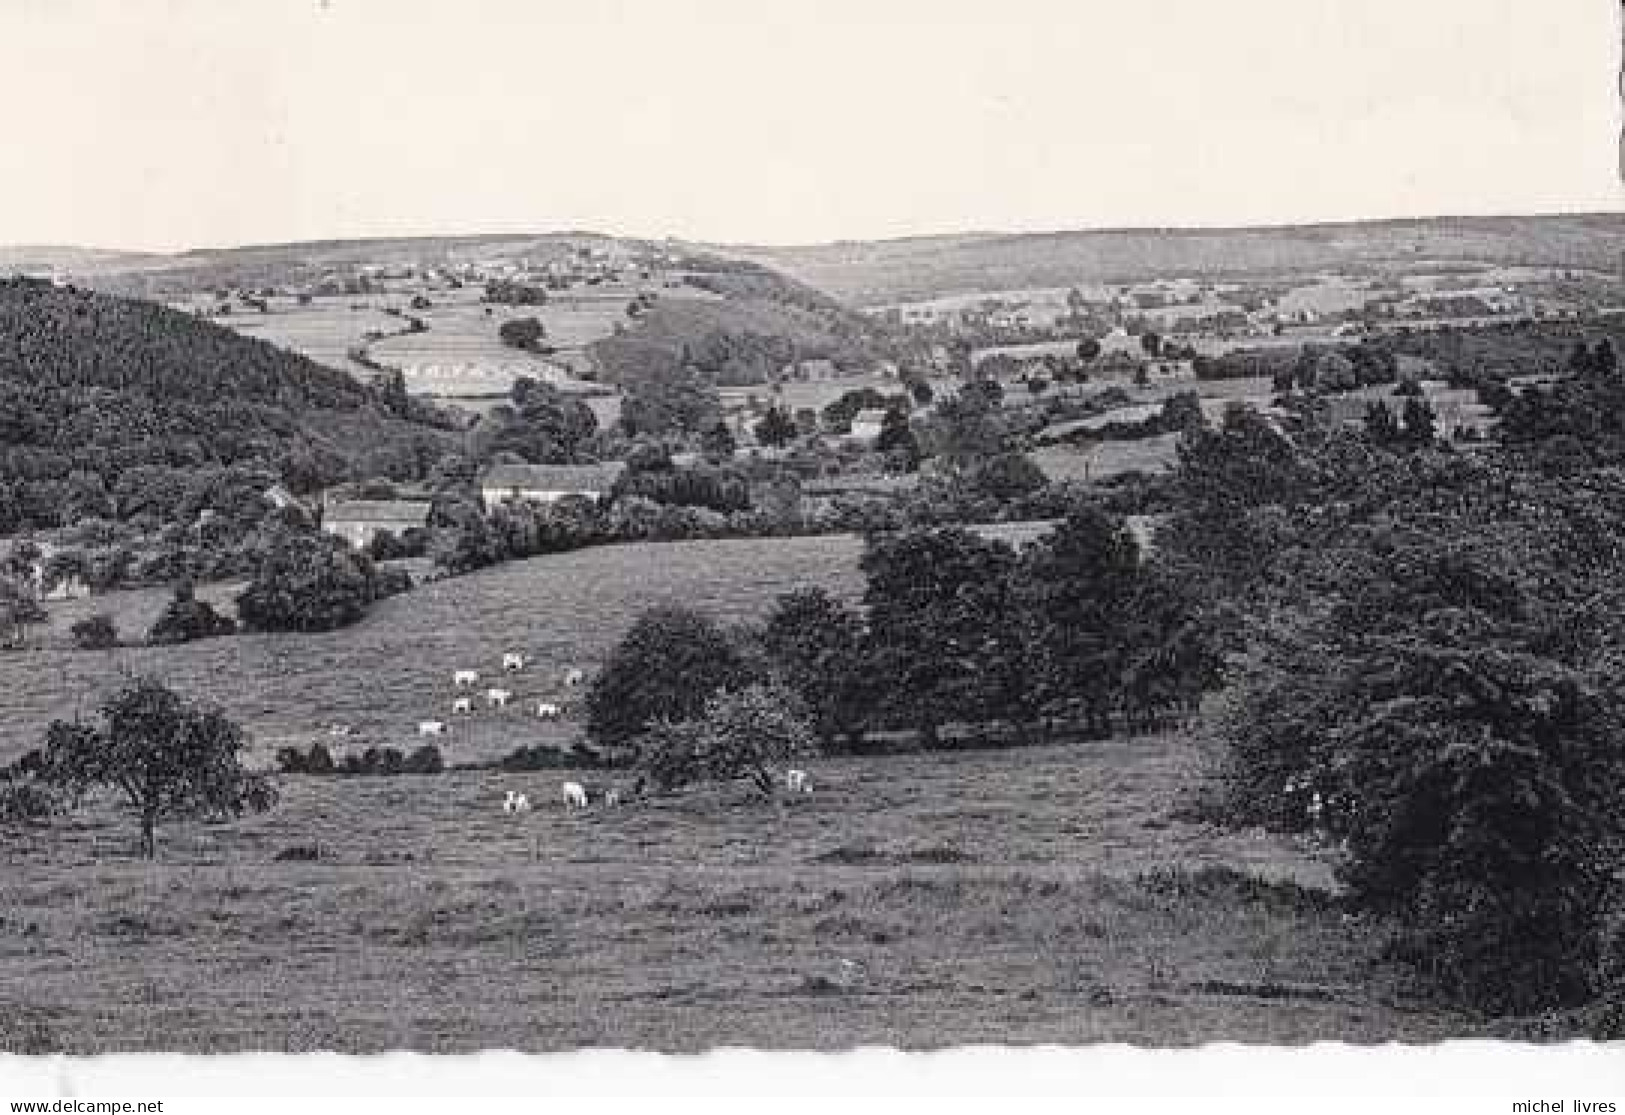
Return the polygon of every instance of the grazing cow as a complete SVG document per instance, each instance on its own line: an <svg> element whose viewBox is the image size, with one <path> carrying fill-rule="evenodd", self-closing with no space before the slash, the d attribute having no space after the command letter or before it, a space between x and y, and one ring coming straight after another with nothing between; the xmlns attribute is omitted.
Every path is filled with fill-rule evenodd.
<svg viewBox="0 0 1625 1115"><path fill-rule="evenodd" d="M473 710L472 699L467 697L462 697L454 699L453 706L453 713L472 713Z"/></svg>
<svg viewBox="0 0 1625 1115"><path fill-rule="evenodd" d="M548 702L540 702L537 706L537 714L539 718L550 720L558 719L562 712L561 708L556 704Z"/></svg>
<svg viewBox="0 0 1625 1115"><path fill-rule="evenodd" d="M477 671L471 670L456 670L453 676L454 685L458 687L470 687L476 684L479 678Z"/></svg>
<svg viewBox="0 0 1625 1115"><path fill-rule="evenodd" d="M504 671L509 672L514 672L522 670L527 662L522 654L509 652L504 654L502 664Z"/></svg>
<svg viewBox="0 0 1625 1115"><path fill-rule="evenodd" d="M334 724L329 729L330 736L342 738L351 736L353 733L353 729L350 725L344 724Z"/></svg>
<svg viewBox="0 0 1625 1115"><path fill-rule="evenodd" d="M585 676L583 671L578 668L571 668L564 674L564 684L568 687L576 687L582 684Z"/></svg>
<svg viewBox="0 0 1625 1115"><path fill-rule="evenodd" d="M806 771L799 769L789 769L786 774L786 783L787 791L791 793L811 793L811 788Z"/></svg>
<svg viewBox="0 0 1625 1115"><path fill-rule="evenodd" d="M527 795L509 790L503 805L504 813L511 813L524 812L530 810L530 805Z"/></svg>
<svg viewBox="0 0 1625 1115"><path fill-rule="evenodd" d="M611 807L619 805L621 800L619 787L609 787L604 794L604 804Z"/></svg>
<svg viewBox="0 0 1625 1115"><path fill-rule="evenodd" d="M434 720L428 720L418 722L417 729L419 736L436 736L444 734L446 725L442 721Z"/></svg>
<svg viewBox="0 0 1625 1115"><path fill-rule="evenodd" d="M497 688L491 688L486 691L485 697L490 705L497 707L505 707L509 699L512 695L509 690Z"/></svg>
<svg viewBox="0 0 1625 1115"><path fill-rule="evenodd" d="M588 805L588 797L585 789L579 782L567 781L561 786L564 803L567 809L586 809Z"/></svg>

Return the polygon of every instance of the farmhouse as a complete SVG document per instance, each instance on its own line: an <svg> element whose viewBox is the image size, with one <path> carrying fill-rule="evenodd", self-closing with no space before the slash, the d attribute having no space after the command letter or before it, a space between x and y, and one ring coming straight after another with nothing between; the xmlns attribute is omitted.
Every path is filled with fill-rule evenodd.
<svg viewBox="0 0 1625 1115"><path fill-rule="evenodd" d="M322 518L322 530L344 539L358 549L366 547L383 530L399 536L410 528L425 528L430 505L425 501L381 500L354 500L326 504Z"/></svg>
<svg viewBox="0 0 1625 1115"><path fill-rule="evenodd" d="M805 480L800 489L802 515L814 515L828 510L841 500L873 498L892 498L902 495L916 486L916 478L910 475L849 475Z"/></svg>
<svg viewBox="0 0 1625 1115"><path fill-rule="evenodd" d="M879 438L886 414L885 409L869 408L858 411L851 421L849 437L853 440L872 443Z"/></svg>
<svg viewBox="0 0 1625 1115"><path fill-rule="evenodd" d="M840 369L833 361L826 358L816 358L785 364L780 371L781 380L790 381L825 381L839 378L842 374Z"/></svg>
<svg viewBox="0 0 1625 1115"><path fill-rule="evenodd" d="M569 496L581 496L597 500L607 497L626 468L622 461L601 464L573 466L557 465L498 465L491 468L481 480L482 497L488 510L508 500L550 503Z"/></svg>

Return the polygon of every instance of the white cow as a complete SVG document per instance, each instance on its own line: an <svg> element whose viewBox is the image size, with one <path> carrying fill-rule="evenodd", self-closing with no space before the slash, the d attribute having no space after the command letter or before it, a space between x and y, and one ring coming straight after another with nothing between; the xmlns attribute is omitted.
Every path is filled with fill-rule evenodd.
<svg viewBox="0 0 1625 1115"><path fill-rule="evenodd" d="M353 729L350 725L344 724L334 724L329 729L330 736L341 738L353 735Z"/></svg>
<svg viewBox="0 0 1625 1115"><path fill-rule="evenodd" d="M472 713L473 709L472 699L468 697L461 697L455 699L453 703L453 713Z"/></svg>
<svg viewBox="0 0 1625 1115"><path fill-rule="evenodd" d="M479 678L478 672L473 670L456 670L453 676L454 685L458 687L470 687L474 685L478 682Z"/></svg>
<svg viewBox="0 0 1625 1115"><path fill-rule="evenodd" d="M537 714L539 718L550 720L558 719L562 712L561 708L556 704L548 702L540 702L537 706Z"/></svg>
<svg viewBox="0 0 1625 1115"><path fill-rule="evenodd" d="M789 769L786 774L786 786L789 793L811 793L811 788L806 771L799 769Z"/></svg>
<svg viewBox="0 0 1625 1115"><path fill-rule="evenodd" d="M418 722L417 729L419 736L436 736L444 734L446 725L442 721L434 720L428 720Z"/></svg>
<svg viewBox="0 0 1625 1115"><path fill-rule="evenodd" d="M497 688L491 688L486 691L485 695L489 704L496 707L505 707L512 694L509 690Z"/></svg>
<svg viewBox="0 0 1625 1115"><path fill-rule="evenodd" d="M505 813L527 812L530 808L527 795L509 790L502 807Z"/></svg>
<svg viewBox="0 0 1625 1115"><path fill-rule="evenodd" d="M611 807L620 805L620 790L616 787L611 787L604 792L604 804Z"/></svg>
<svg viewBox="0 0 1625 1115"><path fill-rule="evenodd" d="M502 664L504 671L511 672L515 672L523 669L526 664L526 660L523 654L510 652L504 654Z"/></svg>
<svg viewBox="0 0 1625 1115"><path fill-rule="evenodd" d="M583 671L578 668L571 668L564 674L564 684L569 687L576 687L582 684L585 676Z"/></svg>
<svg viewBox="0 0 1625 1115"><path fill-rule="evenodd" d="M563 799L567 809L586 809L588 805L588 800L585 788L579 782L567 781L561 786Z"/></svg>

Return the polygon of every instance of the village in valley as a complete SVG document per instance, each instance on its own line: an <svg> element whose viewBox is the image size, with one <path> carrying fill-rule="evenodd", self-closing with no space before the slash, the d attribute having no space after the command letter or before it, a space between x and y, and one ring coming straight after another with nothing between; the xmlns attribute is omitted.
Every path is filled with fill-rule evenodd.
<svg viewBox="0 0 1625 1115"><path fill-rule="evenodd" d="M922 20L754 9L671 29L675 4L560 13L494 0L482 21L347 1L192 25L181 9L126 33L146 49L125 69L84 64L69 15L0 16L62 67L61 127L26 131L1 189L0 353L0 1054L658 1051L1134 1045L1617 1041L1625 1026L1625 212L1532 192L1462 208L1423 179L1519 159L1431 123L1455 101L1423 91L1345 135L1323 118L1424 78L1477 24L1405 6L1405 56L1369 80L1320 56L1395 36L1281 28L1226 9L1224 51L1185 20L1114 37L1062 4L1026 23L1001 10ZM1429 159L1371 154L1420 114ZM0 91L17 69L0 26Z"/></svg>

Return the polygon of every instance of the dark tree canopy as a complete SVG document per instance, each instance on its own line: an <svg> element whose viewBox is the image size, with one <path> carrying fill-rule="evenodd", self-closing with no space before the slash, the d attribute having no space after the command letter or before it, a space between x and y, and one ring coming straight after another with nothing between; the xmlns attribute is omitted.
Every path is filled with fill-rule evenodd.
<svg viewBox="0 0 1625 1115"><path fill-rule="evenodd" d="M248 587L236 598L239 615L246 628L262 631L327 631L353 623L364 617L368 606L378 595L375 568L367 555L353 551L344 541L321 532L289 532L277 534L263 553Z"/></svg>
<svg viewBox="0 0 1625 1115"><path fill-rule="evenodd" d="M649 610L631 626L593 682L586 699L588 734L601 745L625 746L657 720L680 722L698 717L710 695L720 689L741 686L749 680L743 660L719 627L704 615L684 608L669 606Z"/></svg>

